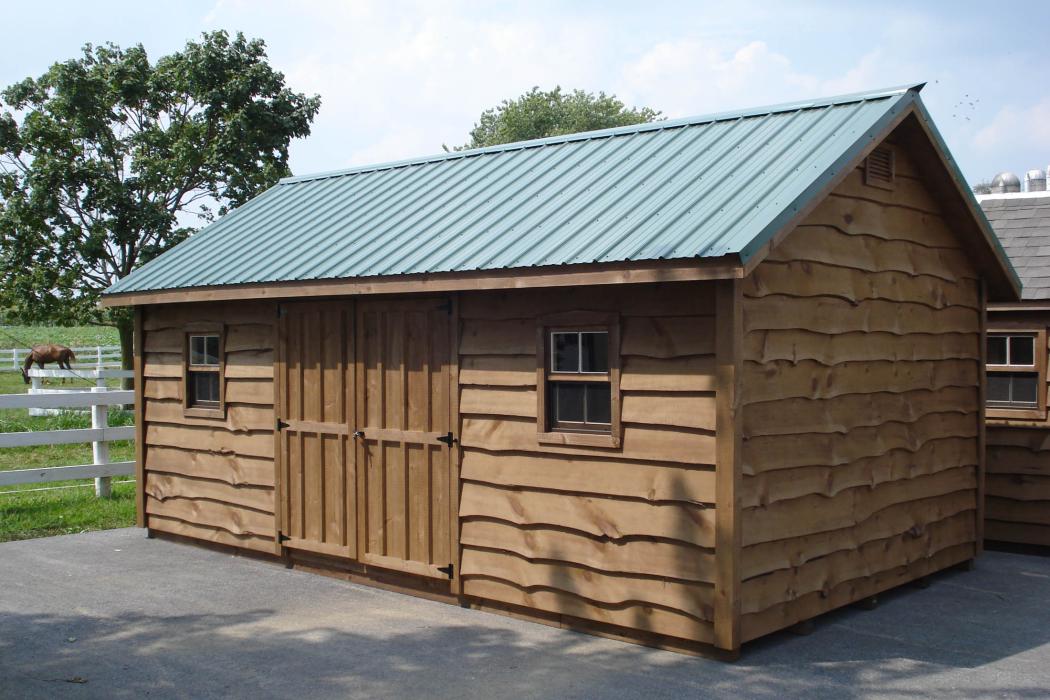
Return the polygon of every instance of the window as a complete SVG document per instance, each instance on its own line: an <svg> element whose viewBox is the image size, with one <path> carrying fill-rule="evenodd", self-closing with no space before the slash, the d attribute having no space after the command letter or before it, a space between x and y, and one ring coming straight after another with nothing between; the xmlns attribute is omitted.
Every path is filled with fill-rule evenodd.
<svg viewBox="0 0 1050 700"><path fill-rule="evenodd" d="M223 337L221 332L187 334L186 351L185 394L185 409L188 414L211 416L221 415L223 407Z"/></svg>
<svg viewBox="0 0 1050 700"><path fill-rule="evenodd" d="M572 314L562 317L566 320L576 320L574 325L556 323L557 317L546 319L538 333L539 425L540 442L602 446L619 446L619 332L615 317L605 314Z"/></svg>
<svg viewBox="0 0 1050 700"><path fill-rule="evenodd" d="M1043 418L1046 408L1045 382L1046 338L1044 331L1011 331L989 331L986 340L986 401L991 417Z"/></svg>

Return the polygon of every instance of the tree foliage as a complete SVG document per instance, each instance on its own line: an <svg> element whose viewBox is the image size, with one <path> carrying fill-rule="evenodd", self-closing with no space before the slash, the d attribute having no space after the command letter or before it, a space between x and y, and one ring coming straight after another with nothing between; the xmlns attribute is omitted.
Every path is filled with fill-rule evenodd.
<svg viewBox="0 0 1050 700"><path fill-rule="evenodd" d="M541 91L537 86L514 100L504 100L499 106L484 111L470 133L470 141L459 150L491 146L525 140L655 121L661 113L648 107L630 108L614 96L600 92L596 95L578 89L565 94L559 86L549 91Z"/></svg>
<svg viewBox="0 0 1050 700"><path fill-rule="evenodd" d="M112 44L85 47L80 58L54 64L43 76L23 80L0 93L0 303L22 320L117 325L130 342L130 318L125 310L105 311L97 307L99 292L189 235L199 226L243 202L289 173L288 148L291 139L307 136L321 100L287 89L283 75L268 65L264 42L217 30L152 64L141 44L125 49Z"/></svg>

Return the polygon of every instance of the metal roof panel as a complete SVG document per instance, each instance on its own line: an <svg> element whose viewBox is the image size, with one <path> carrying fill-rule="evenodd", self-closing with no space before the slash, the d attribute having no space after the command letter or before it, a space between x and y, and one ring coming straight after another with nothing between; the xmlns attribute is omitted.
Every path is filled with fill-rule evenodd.
<svg viewBox="0 0 1050 700"><path fill-rule="evenodd" d="M866 139L915 98L920 85L854 95L550 138L284 180L115 284L106 293L115 293L253 283L519 268L583 263L739 256L742 262L762 246L782 223L867 144Z"/></svg>

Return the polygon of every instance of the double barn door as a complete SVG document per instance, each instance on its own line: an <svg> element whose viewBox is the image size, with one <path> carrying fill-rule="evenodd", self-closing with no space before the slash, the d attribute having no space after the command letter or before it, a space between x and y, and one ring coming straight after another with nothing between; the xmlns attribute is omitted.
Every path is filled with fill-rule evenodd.
<svg viewBox="0 0 1050 700"><path fill-rule="evenodd" d="M449 578L453 547L451 452L451 327L448 301L427 299L365 302L294 303L281 306L278 381L280 536L287 547L343 557L389 569L431 577Z"/></svg>

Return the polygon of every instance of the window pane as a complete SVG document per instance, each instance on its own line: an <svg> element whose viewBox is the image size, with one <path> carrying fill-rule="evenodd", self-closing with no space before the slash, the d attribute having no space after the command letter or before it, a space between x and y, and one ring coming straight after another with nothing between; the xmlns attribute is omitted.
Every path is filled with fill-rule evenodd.
<svg viewBox="0 0 1050 700"><path fill-rule="evenodd" d="M994 365L1002 365L1007 363L1007 355L1006 348L1007 338L1003 336L987 336L987 363Z"/></svg>
<svg viewBox="0 0 1050 700"><path fill-rule="evenodd" d="M215 403L219 403L219 377L217 372L190 372L191 404L197 404L205 402Z"/></svg>
<svg viewBox="0 0 1050 700"><path fill-rule="evenodd" d="M582 372L604 373L609 371L608 352L608 332L585 332L581 334L582 350Z"/></svg>
<svg viewBox="0 0 1050 700"><path fill-rule="evenodd" d="M204 364L205 350L205 336L190 336L190 364Z"/></svg>
<svg viewBox="0 0 1050 700"><path fill-rule="evenodd" d="M190 337L190 365L198 365L217 366L219 363L219 336L215 335L195 335Z"/></svg>
<svg viewBox="0 0 1050 700"><path fill-rule="evenodd" d="M1038 403L1037 392L1038 375L1032 374L1016 374L1011 376L1012 382L1012 392L1011 400L1015 403L1024 403L1036 405Z"/></svg>
<svg viewBox="0 0 1050 700"><path fill-rule="evenodd" d="M211 365L219 365L219 336L206 336L206 352L205 363Z"/></svg>
<svg viewBox="0 0 1050 700"><path fill-rule="evenodd" d="M575 332L568 333L556 332L552 334L552 371L559 372L579 372L579 334Z"/></svg>
<svg viewBox="0 0 1050 700"><path fill-rule="evenodd" d="M611 388L609 383L587 383L586 394L586 418L588 423L611 424Z"/></svg>
<svg viewBox="0 0 1050 700"><path fill-rule="evenodd" d="M569 382L552 382L550 386L552 391L554 422L584 422L585 415L584 406L585 387L583 383Z"/></svg>
<svg viewBox="0 0 1050 700"><path fill-rule="evenodd" d="M1010 398L1010 375L998 372L994 372L987 375L987 401L1001 403L1009 402Z"/></svg>
<svg viewBox="0 0 1050 700"><path fill-rule="evenodd" d="M1012 336L1010 339L1010 351L1009 364L1014 365L1034 365L1034 338L1030 336Z"/></svg>

